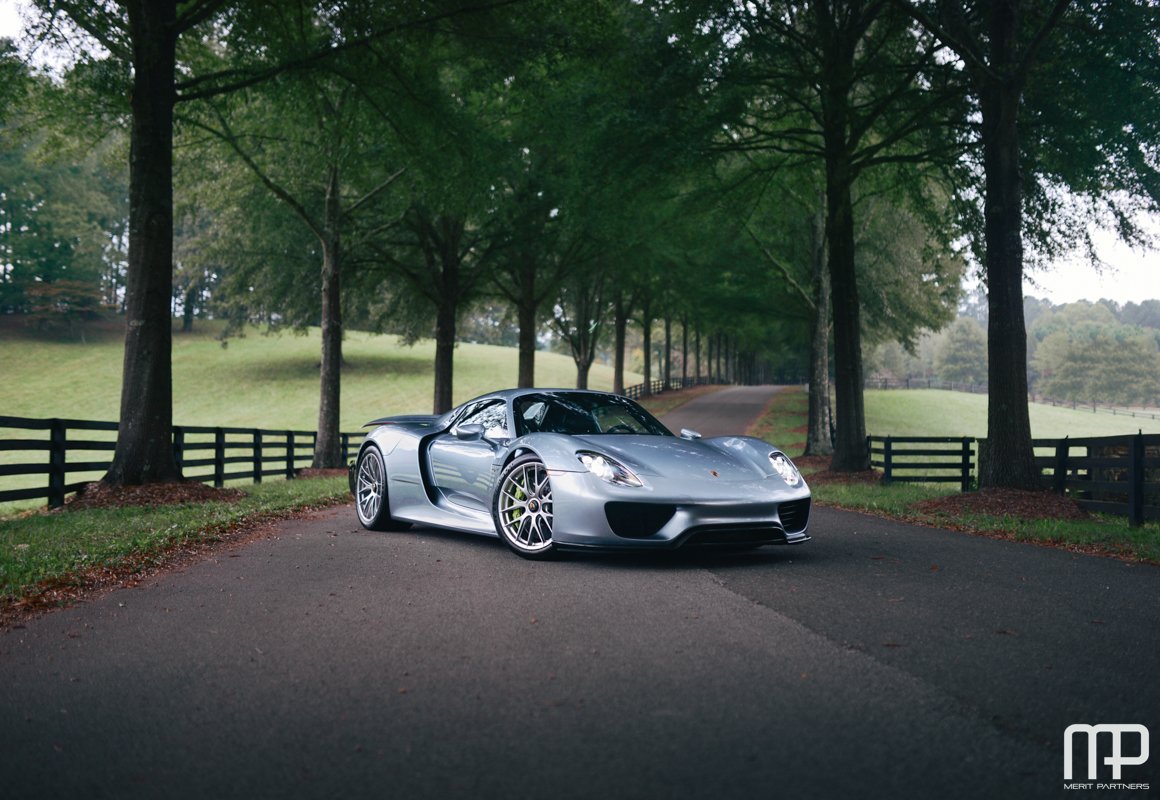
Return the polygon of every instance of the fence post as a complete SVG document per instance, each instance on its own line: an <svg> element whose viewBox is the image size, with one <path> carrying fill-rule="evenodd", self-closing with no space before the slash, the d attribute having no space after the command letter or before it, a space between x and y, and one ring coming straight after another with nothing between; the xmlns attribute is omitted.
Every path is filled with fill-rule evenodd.
<svg viewBox="0 0 1160 800"><path fill-rule="evenodd" d="M253 478L255 483L261 483L263 462L262 453L262 431L258 429L253 429L252 434L253 443L252 448Z"/></svg>
<svg viewBox="0 0 1160 800"><path fill-rule="evenodd" d="M64 499L66 448L66 429L62 420L53 418L50 422L50 446L48 498L48 504L50 508L58 508L64 505Z"/></svg>
<svg viewBox="0 0 1160 800"><path fill-rule="evenodd" d="M1057 441L1055 459L1055 464L1052 489L1054 493L1062 495L1066 493L1066 484L1068 467L1069 445L1068 436L1062 439Z"/></svg>
<svg viewBox="0 0 1160 800"><path fill-rule="evenodd" d="M287 480L295 478L294 462L295 460L295 437L293 431L286 431L286 465L285 476Z"/></svg>
<svg viewBox="0 0 1160 800"><path fill-rule="evenodd" d="M1130 461L1129 478L1130 484L1128 500L1128 514L1130 527L1139 527L1143 524L1144 474L1143 463L1145 451L1142 432L1132 438L1130 449Z"/></svg>
<svg viewBox="0 0 1160 800"><path fill-rule="evenodd" d="M225 464L225 434L223 428L217 427L214 433L214 486L218 488L222 488L224 484Z"/></svg>
<svg viewBox="0 0 1160 800"><path fill-rule="evenodd" d="M884 450L883 457L884 474L883 483L888 484L892 482L892 438L888 436L884 438Z"/></svg>
<svg viewBox="0 0 1160 800"><path fill-rule="evenodd" d="M183 470L184 450L184 443L185 433L183 427L179 426L173 426L173 446L174 458L179 471Z"/></svg>
<svg viewBox="0 0 1160 800"><path fill-rule="evenodd" d="M970 490L970 482L972 469L971 458L971 446L972 438L963 436L962 441L961 491L965 493Z"/></svg>

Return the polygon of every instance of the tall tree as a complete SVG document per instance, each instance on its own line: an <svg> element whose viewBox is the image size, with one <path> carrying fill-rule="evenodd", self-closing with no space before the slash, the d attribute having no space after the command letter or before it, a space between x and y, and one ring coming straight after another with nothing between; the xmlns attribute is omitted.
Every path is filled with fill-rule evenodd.
<svg viewBox="0 0 1160 800"><path fill-rule="evenodd" d="M130 167L128 258L126 284L126 334L119 430L112 465L102 480L112 484L136 484L181 479L172 448L172 341L170 302L173 286L173 164L174 112L177 102L220 95L266 80L289 69L314 64L335 54L382 40L404 28L432 23L461 12L508 4L509 0L467 7L451 0L446 4L416 3L413 8L362 6L350 9L353 14L384 24L323 50L296 54L291 62L277 63L261 54L245 67L202 73L188 72L185 61L178 81L179 45L190 43L196 48L200 28L222 19L233 4L228 0L109 0L97 4L78 0L34 0L44 19L43 36L68 38L80 29L103 47L89 49L81 55L84 61L112 63L110 93L129 97ZM346 11L345 5L333 8L337 14ZM261 12L255 5L241 8Z"/></svg>
<svg viewBox="0 0 1160 800"><path fill-rule="evenodd" d="M320 299L310 319L321 326L319 414L313 468L341 467L340 416L343 325L343 276L348 254L359 250L359 237L373 236L385 214L383 198L404 170L391 163L392 153L385 141L390 134L369 96L372 92L350 76L362 74L369 60L354 53L317 67L290 72L267 81L258 87L205 102L185 119L199 130L210 132L242 162L260 184L290 211L317 242L319 281L305 279L297 285L315 287ZM269 11L264 15L259 42L233 43L241 55L257 47L276 52L279 61L288 61L293 52L316 51L335 47L344 34L335 24L323 25L320 18L299 12L282 17Z"/></svg>
<svg viewBox="0 0 1160 800"><path fill-rule="evenodd" d="M981 463L980 484L1034 489L1041 485L1033 457L1028 407L1027 352L1022 289L1025 230L1048 232L1038 240L1050 250L1052 236L1067 235L1059 226L1059 187L1069 187L1093 205L1100 203L1110 209L1122 234L1132 235L1130 218L1117 194L1136 198L1148 208L1160 209L1160 172L1154 156L1160 125L1155 86L1160 75L1160 18L1153 3L1143 0L1079 5L1068 0L1017 2L1010 0L963 2L894 0L958 59L980 119L977 134L982 149L981 255L988 291L988 449ZM978 198L977 187L967 191Z"/></svg>
<svg viewBox="0 0 1160 800"><path fill-rule="evenodd" d="M775 151L792 158L816 159L823 169L826 203L826 246L832 293L837 434L833 463L835 470L861 470L870 466L866 440L861 346L862 326L855 246L854 183L865 171L887 164L918 163L948 155L937 125L950 94L943 91L947 70L932 54L917 48L906 18L892 10L887 0L837 0L833 2L735 4L724 20L739 36L736 81L761 87L745 118L731 128L730 149Z"/></svg>

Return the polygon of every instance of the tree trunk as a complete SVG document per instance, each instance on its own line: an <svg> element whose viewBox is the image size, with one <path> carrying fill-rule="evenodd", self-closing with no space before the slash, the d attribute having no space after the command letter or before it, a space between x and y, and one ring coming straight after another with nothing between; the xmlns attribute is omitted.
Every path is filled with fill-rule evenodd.
<svg viewBox="0 0 1160 800"><path fill-rule="evenodd" d="M652 392L651 381L651 349L652 345L651 338L652 320L650 312L650 302L645 300L642 312L643 364L643 379L642 396L650 396Z"/></svg>
<svg viewBox="0 0 1160 800"><path fill-rule="evenodd" d="M322 244L321 305L321 340L320 393L318 425L312 467L318 469L343 467L340 434L341 376L343 327L341 308L341 244L339 230L341 210L337 170L331 169L328 179L325 207L325 240Z"/></svg>
<svg viewBox="0 0 1160 800"><path fill-rule="evenodd" d="M863 387L863 371L860 336L860 309L856 277L853 211L851 192L855 175L850 161L849 118L854 55L857 37L839 29L825 45L827 66L822 82L822 110L825 157L826 213L826 237L833 307L836 417L837 426L832 469L836 471L861 471L869 468L869 451L866 440Z"/></svg>
<svg viewBox="0 0 1160 800"><path fill-rule="evenodd" d="M695 378L699 381L702 374L701 351L701 334L700 325L698 324L695 331L695 345L696 371Z"/></svg>
<svg viewBox="0 0 1160 800"><path fill-rule="evenodd" d="M435 378L434 391L434 413L441 414L452 409L453 360L456 335L456 303L446 295L439 302L437 313L436 328Z"/></svg>
<svg viewBox="0 0 1160 800"><path fill-rule="evenodd" d="M520 280L520 300L517 306L519 337L518 388L532 388L535 384L536 322L537 303L535 292L535 265L529 260L521 265L519 274Z"/></svg>
<svg viewBox="0 0 1160 800"><path fill-rule="evenodd" d="M577 372L576 389L586 390L589 386L589 374L592 361L576 360Z"/></svg>
<svg viewBox="0 0 1160 800"><path fill-rule="evenodd" d="M664 387L666 391L670 389L671 385L672 369L672 341L671 318L666 314L664 321L664 345L665 349L663 363L664 367Z"/></svg>
<svg viewBox="0 0 1160 800"><path fill-rule="evenodd" d="M707 369L707 376L710 384L717 383L715 367L715 348L716 334L710 334L706 345Z"/></svg>
<svg viewBox="0 0 1160 800"><path fill-rule="evenodd" d="M981 91L985 179L985 230L989 320L988 325L988 434L986 451L980 454L980 485L1037 490L1042 485L1034 462L1029 419L1025 327L1022 290L1023 258L1021 235L1022 206L1017 117L1022 89L1013 81L993 82Z"/></svg>
<svg viewBox="0 0 1160 800"><path fill-rule="evenodd" d="M135 0L126 3L133 51L133 80L131 95L129 249L126 288L126 332L119 428L112 463L102 482L109 484L129 485L180 480L182 476L175 459L172 443L172 331L171 296L173 281L173 116L175 99L176 0Z"/></svg>
<svg viewBox="0 0 1160 800"><path fill-rule="evenodd" d="M684 387L688 379L688 362L689 348L688 325L687 317L684 317L681 324L682 330L682 352L681 369L682 387Z"/></svg>
<svg viewBox="0 0 1160 800"><path fill-rule="evenodd" d="M197 292L197 287L194 285L188 288L185 293L183 299L182 333L191 333L193 330L193 324L195 313L195 304Z"/></svg>
<svg viewBox="0 0 1160 800"><path fill-rule="evenodd" d="M831 303L830 280L826 259L824 214L820 209L812 224L813 231L812 254L813 266L814 314L811 338L807 440L803 455L828 456L834 454L830 426L829 370L830 322Z"/></svg>
<svg viewBox="0 0 1160 800"><path fill-rule="evenodd" d="M625 352L626 341L627 311L622 297L618 296L614 305L614 370L612 391L617 394L623 394L625 389L624 382Z"/></svg>

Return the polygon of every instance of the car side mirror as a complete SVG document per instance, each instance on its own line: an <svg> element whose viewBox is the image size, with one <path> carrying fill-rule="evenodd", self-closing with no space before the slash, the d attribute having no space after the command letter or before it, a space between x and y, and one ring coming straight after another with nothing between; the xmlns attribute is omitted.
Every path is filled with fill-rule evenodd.
<svg viewBox="0 0 1160 800"><path fill-rule="evenodd" d="M478 441L483 437L484 431L484 427L480 424L467 424L459 426L455 430L455 434L456 438L462 441Z"/></svg>
<svg viewBox="0 0 1160 800"><path fill-rule="evenodd" d="M698 432L690 429L682 428L680 432L680 437L689 440L694 440L701 439L702 435Z"/></svg>

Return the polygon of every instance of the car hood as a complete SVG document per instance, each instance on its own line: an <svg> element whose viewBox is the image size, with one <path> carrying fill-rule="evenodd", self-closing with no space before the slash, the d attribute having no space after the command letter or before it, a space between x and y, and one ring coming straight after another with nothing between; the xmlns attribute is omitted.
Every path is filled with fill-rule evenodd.
<svg viewBox="0 0 1160 800"><path fill-rule="evenodd" d="M751 481L769 476L773 472L767 456L775 448L747 437L726 437L692 440L667 436L601 435L573 437L587 444L596 452L609 455L639 474L684 479L690 478L734 482Z"/></svg>

